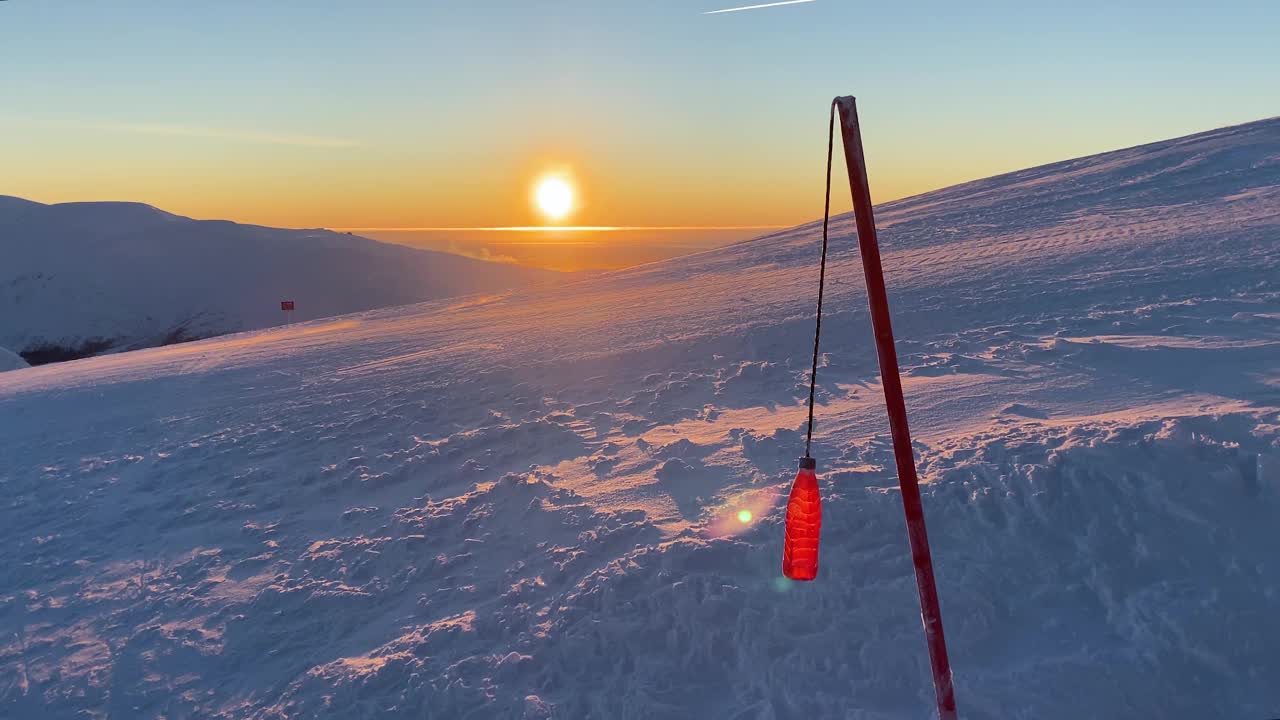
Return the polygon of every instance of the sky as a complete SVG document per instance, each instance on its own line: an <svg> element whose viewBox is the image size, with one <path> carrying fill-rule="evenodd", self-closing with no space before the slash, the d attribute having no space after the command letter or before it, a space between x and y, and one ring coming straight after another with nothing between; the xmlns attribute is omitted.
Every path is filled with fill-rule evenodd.
<svg viewBox="0 0 1280 720"><path fill-rule="evenodd" d="M858 95L874 199L884 201L1011 170L1280 114L1280 3L950 2L877 3L824 0L733 13L703 14L745 3L728 0L433 0L365 2L226 0L206 4L164 0L8 0L0 3L0 192L41 201L136 200L185 215L290 227L331 227L422 243L487 242L498 236L437 229L546 225L530 200L532 184L550 172L573 180L576 209L558 224L662 229L631 232L628 244L750 235L811 220L821 215L827 108L833 95ZM836 193L835 211L849 208L847 193Z"/></svg>

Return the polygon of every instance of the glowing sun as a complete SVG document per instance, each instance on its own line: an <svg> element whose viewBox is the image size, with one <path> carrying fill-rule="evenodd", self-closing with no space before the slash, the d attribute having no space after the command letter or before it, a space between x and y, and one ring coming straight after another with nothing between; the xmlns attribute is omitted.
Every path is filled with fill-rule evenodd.
<svg viewBox="0 0 1280 720"><path fill-rule="evenodd" d="M534 197L537 207L549 220L556 221L560 220L567 216L574 207L574 189L565 179L557 177L548 177L539 181L535 189Z"/></svg>

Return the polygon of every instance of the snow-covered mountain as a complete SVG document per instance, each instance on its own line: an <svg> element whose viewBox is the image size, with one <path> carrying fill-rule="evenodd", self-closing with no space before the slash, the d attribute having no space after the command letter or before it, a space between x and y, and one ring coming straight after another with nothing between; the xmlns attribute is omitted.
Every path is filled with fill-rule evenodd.
<svg viewBox="0 0 1280 720"><path fill-rule="evenodd" d="M0 197L0 344L37 361L144 347L285 323L279 301L294 300L296 321L478 292L487 292L548 280L555 273L405 247L323 230L286 230L214 220L192 220L137 203L89 202L47 205L7 196Z"/></svg>
<svg viewBox="0 0 1280 720"><path fill-rule="evenodd" d="M15 353L0 346L0 371L3 371L28 367L29 365L22 357Z"/></svg>
<svg viewBox="0 0 1280 720"><path fill-rule="evenodd" d="M0 545L0 717L421 718L929 718L934 703L851 221L835 222L815 451L826 502L819 580L799 586L780 579L782 500L800 455L818 245L813 224L719 250L572 283L394 309L0 374ZM1269 120L969 183L880 207L882 242L961 717L967 719L1280 717L1280 553L1280 120Z"/></svg>

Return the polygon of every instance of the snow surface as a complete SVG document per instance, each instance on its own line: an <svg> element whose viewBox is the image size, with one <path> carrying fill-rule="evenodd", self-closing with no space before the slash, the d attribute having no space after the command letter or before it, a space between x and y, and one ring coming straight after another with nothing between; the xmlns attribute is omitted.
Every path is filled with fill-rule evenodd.
<svg viewBox="0 0 1280 720"><path fill-rule="evenodd" d="M51 346L96 354L104 350L134 349L286 323L279 301L295 300L294 320L306 320L451 296L502 289L555 278L556 273L405 247L323 230L286 230L214 220L192 220L137 203L88 202L47 205L0 195L0 345L20 352Z"/></svg>
<svg viewBox="0 0 1280 720"><path fill-rule="evenodd" d="M804 586L780 579L782 499L801 450L817 249L814 224L712 252L563 285L475 296L7 373L0 377L0 497L0 717L420 718L929 718L932 692L851 221L836 221L815 451L826 499L820 579ZM964 718L1280 717L1280 554L1280 120L1270 120L969 183L879 208L885 259L960 710Z"/></svg>

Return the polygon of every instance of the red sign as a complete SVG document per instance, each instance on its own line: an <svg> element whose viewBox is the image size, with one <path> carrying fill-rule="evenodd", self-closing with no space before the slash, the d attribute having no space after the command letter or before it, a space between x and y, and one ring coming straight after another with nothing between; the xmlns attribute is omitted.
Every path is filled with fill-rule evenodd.
<svg viewBox="0 0 1280 720"><path fill-rule="evenodd" d="M295 302L291 300L287 301L281 301L280 305L282 311L293 311L295 308Z"/></svg>

